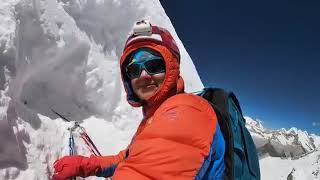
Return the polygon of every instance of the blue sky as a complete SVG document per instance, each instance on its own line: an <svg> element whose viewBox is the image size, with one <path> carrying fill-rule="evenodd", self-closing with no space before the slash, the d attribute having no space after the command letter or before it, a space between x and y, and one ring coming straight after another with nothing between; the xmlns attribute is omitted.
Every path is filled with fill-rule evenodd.
<svg viewBox="0 0 320 180"><path fill-rule="evenodd" d="M193 60L200 76L205 86L222 87L235 92L239 99L245 114L252 117L261 119L267 128L288 128L294 126L320 135L320 22L320 1L300 1L296 0L242 1L233 0L225 1L208 0L198 1L166 1L162 0L161 3L172 22L179 36Z"/></svg>

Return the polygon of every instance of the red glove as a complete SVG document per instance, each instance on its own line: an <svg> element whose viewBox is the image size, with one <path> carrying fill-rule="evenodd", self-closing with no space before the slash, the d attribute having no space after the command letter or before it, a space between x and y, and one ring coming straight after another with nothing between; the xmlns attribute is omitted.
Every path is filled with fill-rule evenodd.
<svg viewBox="0 0 320 180"><path fill-rule="evenodd" d="M100 165L98 160L95 156L91 156L90 158L82 156L76 155L78 156L66 156L54 162L54 171L53 180L65 180L68 178L74 177L76 176L87 177L91 175L95 175L100 169Z"/></svg>

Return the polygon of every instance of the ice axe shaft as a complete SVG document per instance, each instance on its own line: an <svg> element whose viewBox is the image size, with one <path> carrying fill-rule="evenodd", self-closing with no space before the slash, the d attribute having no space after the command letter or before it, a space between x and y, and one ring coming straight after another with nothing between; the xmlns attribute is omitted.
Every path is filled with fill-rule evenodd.
<svg viewBox="0 0 320 180"><path fill-rule="evenodd" d="M57 115L64 120L68 122L70 122L72 121L68 119L54 110L52 108L51 111L55 113Z"/></svg>

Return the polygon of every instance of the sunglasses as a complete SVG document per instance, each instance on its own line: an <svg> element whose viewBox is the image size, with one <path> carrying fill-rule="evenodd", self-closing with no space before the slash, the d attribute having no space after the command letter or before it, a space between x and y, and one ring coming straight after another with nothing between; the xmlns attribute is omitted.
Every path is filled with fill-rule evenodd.
<svg viewBox="0 0 320 180"><path fill-rule="evenodd" d="M142 61L136 61L134 58L126 67L126 73L129 78L132 79L140 77L141 73L143 69L150 75L153 75L165 72L165 61L160 57L154 57L156 58L149 59Z"/></svg>

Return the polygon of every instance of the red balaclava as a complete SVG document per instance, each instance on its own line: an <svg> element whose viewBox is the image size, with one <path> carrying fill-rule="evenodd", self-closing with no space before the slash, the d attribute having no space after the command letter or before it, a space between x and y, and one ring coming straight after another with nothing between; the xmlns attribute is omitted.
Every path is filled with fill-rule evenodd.
<svg viewBox="0 0 320 180"><path fill-rule="evenodd" d="M153 26L148 22L143 20L135 24L133 32L129 37L127 41L122 55L120 59L120 66L122 79L127 95L127 99L128 103L134 107L138 107L143 106L144 117L148 117L152 115L159 106L168 98L176 94L184 92L184 84L183 80L180 76L180 53L175 41L174 40L168 30L157 26ZM166 71L165 78L162 84L157 92L151 97L146 101L141 101L133 91L131 84L131 80L127 76L125 71L125 67L133 52L140 48L150 48L160 53L164 59L166 66Z"/></svg>

